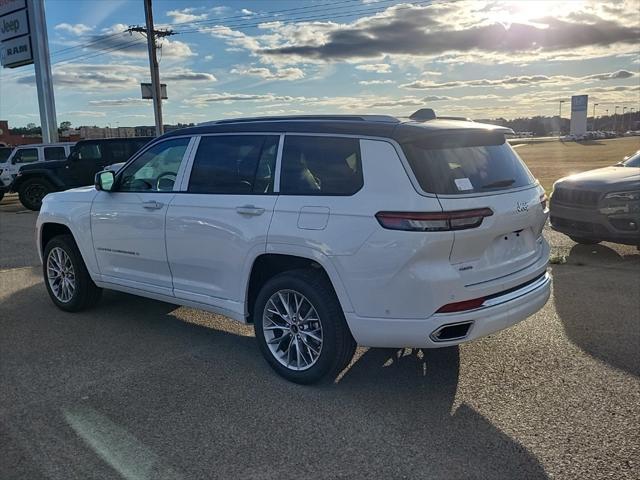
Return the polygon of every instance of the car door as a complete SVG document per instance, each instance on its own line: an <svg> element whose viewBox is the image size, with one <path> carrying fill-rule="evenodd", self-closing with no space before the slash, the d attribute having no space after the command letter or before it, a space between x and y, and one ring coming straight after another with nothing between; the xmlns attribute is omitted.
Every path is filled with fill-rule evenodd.
<svg viewBox="0 0 640 480"><path fill-rule="evenodd" d="M260 253L265 251L267 235L276 198L273 185L280 134L217 134L201 137L194 155L190 175L184 179L181 193L177 193L172 200L167 215L166 238L168 259L173 278L175 296L233 311L241 315L244 311L244 274L254 258Z"/></svg>
<svg viewBox="0 0 640 480"><path fill-rule="evenodd" d="M91 213L91 225L94 249L103 281L166 295L172 295L172 283L165 245L165 218L168 206L173 198L177 180L181 178L183 161L190 145L190 137L170 138L153 145L144 151L118 175L114 190L109 192L99 191L93 201Z"/></svg>

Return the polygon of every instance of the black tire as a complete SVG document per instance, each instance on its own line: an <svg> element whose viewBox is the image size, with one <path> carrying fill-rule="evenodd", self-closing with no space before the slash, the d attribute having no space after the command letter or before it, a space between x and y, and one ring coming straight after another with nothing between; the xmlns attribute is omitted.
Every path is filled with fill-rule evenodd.
<svg viewBox="0 0 640 480"><path fill-rule="evenodd" d="M255 301L253 312L253 318L255 334L262 354L271 367L280 375L290 381L301 384L310 384L326 379L333 380L350 362L357 346L346 323L343 312L331 284L321 272L310 270L293 270L276 275L265 283L261 289ZM264 335L263 326L263 316L266 305L272 295L281 290L291 290L301 293L315 308L322 326L322 345L319 356L314 364L306 370L294 370L280 363L271 352Z"/></svg>
<svg viewBox="0 0 640 480"><path fill-rule="evenodd" d="M0 191L0 200L1 202L3 198L5 193L4 191Z"/></svg>
<svg viewBox="0 0 640 480"><path fill-rule="evenodd" d="M25 181L19 188L19 200L25 208L35 211L40 210L43 198L49 193L55 191L54 187L48 180L41 178L34 178Z"/></svg>
<svg viewBox="0 0 640 480"><path fill-rule="evenodd" d="M598 244L602 241L601 240L582 237L573 236L569 236L571 240L579 244L586 245L593 245Z"/></svg>
<svg viewBox="0 0 640 480"><path fill-rule="evenodd" d="M65 311L72 312L78 312L92 307L97 304L100 299L102 293L102 289L96 286L89 274L75 241L71 235L67 234L54 237L45 246L43 258L43 270L44 282L50 297L54 304L59 308ZM75 283L75 289L70 299L66 301L62 301L57 298L52 289L48 276L48 263L50 254L54 248L60 248L66 253L70 260L73 268Z"/></svg>

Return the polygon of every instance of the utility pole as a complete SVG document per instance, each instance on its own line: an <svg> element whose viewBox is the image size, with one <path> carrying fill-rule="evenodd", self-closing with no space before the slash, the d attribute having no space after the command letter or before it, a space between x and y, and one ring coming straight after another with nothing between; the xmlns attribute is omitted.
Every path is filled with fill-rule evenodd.
<svg viewBox="0 0 640 480"><path fill-rule="evenodd" d="M594 103L593 108L593 131L596 131L596 107L600 104Z"/></svg>
<svg viewBox="0 0 640 480"><path fill-rule="evenodd" d="M620 106L615 106L614 113L614 131L617 132L617 111Z"/></svg>
<svg viewBox="0 0 640 480"><path fill-rule="evenodd" d="M623 107L622 112L622 132L626 131L625 130L626 119L625 116L625 111L627 108L628 107Z"/></svg>
<svg viewBox="0 0 640 480"><path fill-rule="evenodd" d="M170 36L176 34L171 30L155 30L154 27L152 7L152 0L144 0L146 27L137 26L133 26L128 29L129 32L137 32L146 35L147 41L150 69L152 89L152 93L156 131L156 135L159 136L163 134L164 130L162 112L162 105L161 88L159 74L159 67L157 57L157 49L156 38L161 38L166 36Z"/></svg>

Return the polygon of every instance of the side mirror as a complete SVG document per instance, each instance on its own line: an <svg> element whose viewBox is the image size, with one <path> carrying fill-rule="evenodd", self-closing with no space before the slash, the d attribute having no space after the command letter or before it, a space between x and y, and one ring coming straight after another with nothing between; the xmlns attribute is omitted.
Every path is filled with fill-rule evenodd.
<svg viewBox="0 0 640 480"><path fill-rule="evenodd" d="M114 186L115 180L115 176L113 171L107 170L106 171L102 171L96 174L95 179L95 186L96 190L110 192Z"/></svg>

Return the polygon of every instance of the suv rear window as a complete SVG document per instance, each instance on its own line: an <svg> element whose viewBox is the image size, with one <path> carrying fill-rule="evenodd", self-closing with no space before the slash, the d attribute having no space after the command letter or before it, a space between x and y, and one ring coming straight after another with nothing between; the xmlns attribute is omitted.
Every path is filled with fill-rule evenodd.
<svg viewBox="0 0 640 480"><path fill-rule="evenodd" d="M46 161L57 160L65 160L66 156L64 147L44 147L44 156Z"/></svg>
<svg viewBox="0 0 640 480"><path fill-rule="evenodd" d="M288 135L285 139L282 160L282 166L280 190L281 194L296 195L341 195L346 196L353 195L363 187L363 180L359 140L356 138Z"/></svg>
<svg viewBox="0 0 640 480"><path fill-rule="evenodd" d="M475 132L463 133L457 132L453 134L435 135L407 143L401 146L422 189L426 192L437 194L463 194L488 192L526 186L534 183L535 179L517 154L506 141L502 133L486 132Z"/></svg>

